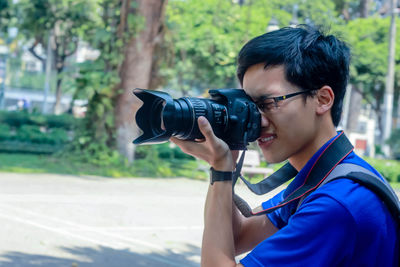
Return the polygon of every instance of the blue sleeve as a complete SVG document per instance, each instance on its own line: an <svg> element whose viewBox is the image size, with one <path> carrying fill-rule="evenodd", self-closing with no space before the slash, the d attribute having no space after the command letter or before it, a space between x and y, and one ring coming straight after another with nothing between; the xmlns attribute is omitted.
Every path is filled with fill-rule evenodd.
<svg viewBox="0 0 400 267"><path fill-rule="evenodd" d="M345 263L347 259L351 258L354 246L356 223L349 211L334 199L327 195L318 194L318 197L310 197L290 219L288 225L284 227L276 233L256 246L241 262L245 267L252 266L337 266Z"/></svg>
<svg viewBox="0 0 400 267"><path fill-rule="evenodd" d="M281 213L281 209L278 209L266 215L269 218L273 225L279 229L280 229L285 225L286 225L282 219ZM286 190L282 190L281 192L276 195L272 198L267 201L262 203L262 207L264 210L278 205L283 199L283 195L285 191Z"/></svg>

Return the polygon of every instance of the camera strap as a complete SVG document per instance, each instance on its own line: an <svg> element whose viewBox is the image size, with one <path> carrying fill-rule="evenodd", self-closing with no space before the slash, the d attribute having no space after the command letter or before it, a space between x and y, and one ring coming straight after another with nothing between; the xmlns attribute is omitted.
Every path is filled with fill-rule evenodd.
<svg viewBox="0 0 400 267"><path fill-rule="evenodd" d="M247 217L266 214L274 211L297 200L299 200L319 187L319 186L338 164L353 151L353 146L344 134L343 132L340 132L333 141L329 143L319 156L314 164L307 174L304 183L296 189L277 205L268 209L253 211L248 204L240 197L233 192L233 198L234 202L242 214ZM241 169L244 161L245 151L243 151L236 168L232 182L233 189L239 177L253 193L260 195L268 193L296 176L298 172L290 163L287 163L277 171L257 184L252 184L241 175Z"/></svg>

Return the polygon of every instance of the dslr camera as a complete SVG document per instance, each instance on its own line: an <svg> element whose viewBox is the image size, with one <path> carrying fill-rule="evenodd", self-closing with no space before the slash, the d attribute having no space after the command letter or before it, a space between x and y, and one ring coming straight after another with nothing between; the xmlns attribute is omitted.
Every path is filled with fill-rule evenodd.
<svg viewBox="0 0 400 267"><path fill-rule="evenodd" d="M261 116L256 105L246 93L241 89L217 89L208 91L212 99L188 97L183 97L178 99L174 99L166 92L141 89L137 88L132 92L143 102L142 106L138 109L135 117L137 126L141 130L142 134L133 141L134 144L151 143L158 143L165 142L172 136L185 140L192 140L204 138L199 129L197 121L198 117L203 116L207 118L211 125L215 135L225 141L229 146L231 150L244 150L249 142L253 142L260 136L261 126Z"/></svg>

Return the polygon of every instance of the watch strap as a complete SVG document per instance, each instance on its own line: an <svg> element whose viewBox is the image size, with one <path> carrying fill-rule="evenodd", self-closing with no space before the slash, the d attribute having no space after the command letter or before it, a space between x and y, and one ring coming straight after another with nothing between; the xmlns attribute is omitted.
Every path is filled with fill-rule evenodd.
<svg viewBox="0 0 400 267"><path fill-rule="evenodd" d="M210 170L210 182L212 186L214 182L219 181L231 181L233 177L234 172L230 171L218 171L211 167Z"/></svg>

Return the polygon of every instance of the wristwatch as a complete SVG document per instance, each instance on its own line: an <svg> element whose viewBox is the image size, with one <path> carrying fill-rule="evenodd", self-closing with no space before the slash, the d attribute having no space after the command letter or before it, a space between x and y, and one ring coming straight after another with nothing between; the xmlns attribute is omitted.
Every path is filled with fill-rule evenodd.
<svg viewBox="0 0 400 267"><path fill-rule="evenodd" d="M210 170L210 182L212 186L214 182L219 181L228 181L232 180L234 171L226 171L228 172L222 171L218 171L211 167Z"/></svg>

